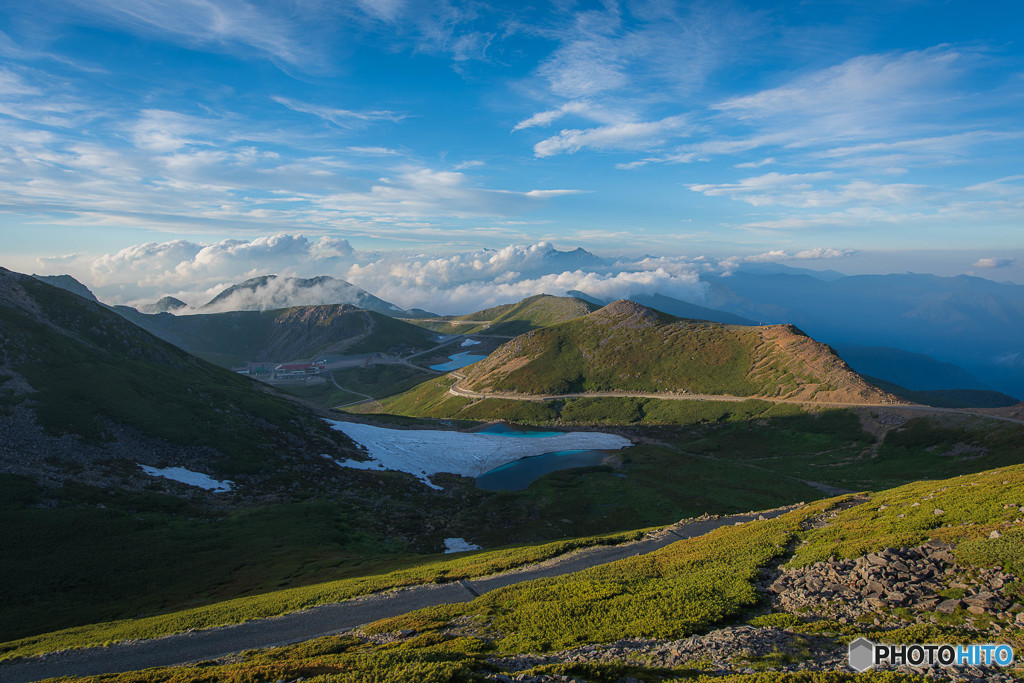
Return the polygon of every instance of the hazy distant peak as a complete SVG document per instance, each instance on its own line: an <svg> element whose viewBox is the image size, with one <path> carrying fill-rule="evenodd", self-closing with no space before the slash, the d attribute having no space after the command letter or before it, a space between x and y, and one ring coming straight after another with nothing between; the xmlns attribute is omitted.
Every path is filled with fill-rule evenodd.
<svg viewBox="0 0 1024 683"><path fill-rule="evenodd" d="M200 309L204 312L211 311L220 312L254 310L274 310L299 306L337 305L348 304L394 317L404 316L417 317L400 307L381 299L346 281L325 275L308 278L296 278L273 275L264 275L230 286L219 293Z"/></svg>
<svg viewBox="0 0 1024 683"><path fill-rule="evenodd" d="M71 276L66 274L49 276L32 274L33 278L77 295L83 298L95 302L99 301L92 292L83 284Z"/></svg>
<svg viewBox="0 0 1024 683"><path fill-rule="evenodd" d="M190 307L186 303L172 296L165 296L154 303L141 305L136 308L141 312L149 314L162 313L171 313Z"/></svg>
<svg viewBox="0 0 1024 683"><path fill-rule="evenodd" d="M821 271L812 269L791 267L780 263L744 263L737 270L741 272L764 275L780 274L781 275L804 275L825 281L833 281L848 276L840 272L830 269Z"/></svg>

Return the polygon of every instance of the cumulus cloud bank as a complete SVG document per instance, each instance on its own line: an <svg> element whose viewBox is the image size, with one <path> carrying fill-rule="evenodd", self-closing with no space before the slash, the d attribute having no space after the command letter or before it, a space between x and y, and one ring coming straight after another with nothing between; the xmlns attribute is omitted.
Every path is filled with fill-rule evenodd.
<svg viewBox="0 0 1024 683"><path fill-rule="evenodd" d="M971 264L976 268L984 268L988 269L1009 267L1016 263L1016 258L982 258Z"/></svg>
<svg viewBox="0 0 1024 683"><path fill-rule="evenodd" d="M198 308L227 287L261 275L281 275L255 292L242 292L214 310L262 309L323 303L369 303L345 281L403 309L420 308L443 314L465 313L543 293L561 295L575 289L604 300L657 293L700 304L705 303L705 285L700 278L701 272L730 270L745 261L836 258L847 255L849 250L822 248L794 252L772 251L755 256L722 260L717 267L702 258L675 257L605 258L580 249L562 252L548 242L442 254L356 251L345 239L327 236L311 239L302 235L278 234L249 240L231 239L209 244L181 240L136 245L93 259L73 255L39 263L47 269L71 273L96 290L101 299L117 303L145 304L165 295L174 296ZM323 275L332 277L313 283L298 283L288 278L309 278Z"/></svg>

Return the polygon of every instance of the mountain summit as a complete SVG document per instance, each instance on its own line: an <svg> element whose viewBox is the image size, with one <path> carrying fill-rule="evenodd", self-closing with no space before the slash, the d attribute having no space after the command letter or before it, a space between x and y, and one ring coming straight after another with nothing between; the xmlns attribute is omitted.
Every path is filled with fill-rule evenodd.
<svg viewBox="0 0 1024 683"><path fill-rule="evenodd" d="M899 400L862 379L826 345L816 342L791 325L751 326L728 325L677 318L631 301L620 299L586 316L526 333L501 346L491 356L468 369L463 386L473 391L527 394L558 394L619 391L652 393L725 395L845 403L887 403Z"/></svg>
<svg viewBox="0 0 1024 683"><path fill-rule="evenodd" d="M418 312L405 310L389 302L385 301L346 281L324 275L306 279L264 275L230 286L219 293L200 308L205 312L215 312L249 310L273 310L299 306L333 304L350 304L393 317L422 317Z"/></svg>

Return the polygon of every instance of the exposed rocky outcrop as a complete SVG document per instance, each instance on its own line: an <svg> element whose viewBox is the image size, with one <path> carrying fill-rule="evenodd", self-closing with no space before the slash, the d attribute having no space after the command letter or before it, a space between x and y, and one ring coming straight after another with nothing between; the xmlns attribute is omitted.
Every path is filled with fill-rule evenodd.
<svg viewBox="0 0 1024 683"><path fill-rule="evenodd" d="M998 632L1011 624L1024 625L1024 606L1002 596L1002 588L1018 578L997 568L974 569L957 564L952 547L941 541L933 540L919 547L884 550L854 559L832 560L785 571L766 588L776 609L805 615L835 618L842 623L852 623L873 615L875 625L906 622L908 613L918 622L933 622L942 619L938 615L959 613L968 614L968 627L976 628L970 618L988 616L990 627ZM904 608L898 617L891 611Z"/></svg>

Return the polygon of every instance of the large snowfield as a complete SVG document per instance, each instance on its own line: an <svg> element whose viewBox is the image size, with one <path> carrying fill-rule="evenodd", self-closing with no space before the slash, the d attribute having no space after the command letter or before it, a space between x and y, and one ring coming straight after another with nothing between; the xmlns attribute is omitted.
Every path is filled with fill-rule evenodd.
<svg viewBox="0 0 1024 683"><path fill-rule="evenodd" d="M476 477L501 465L523 458L556 451L597 449L616 450L633 445L627 438L618 435L598 432L571 432L536 438L517 438L498 434L470 433L436 430L411 430L391 429L356 423L328 420L332 427L344 433L366 449L373 461L335 461L342 466L363 469L389 469L411 473L433 488L441 488L429 481L429 475L444 472Z"/></svg>

